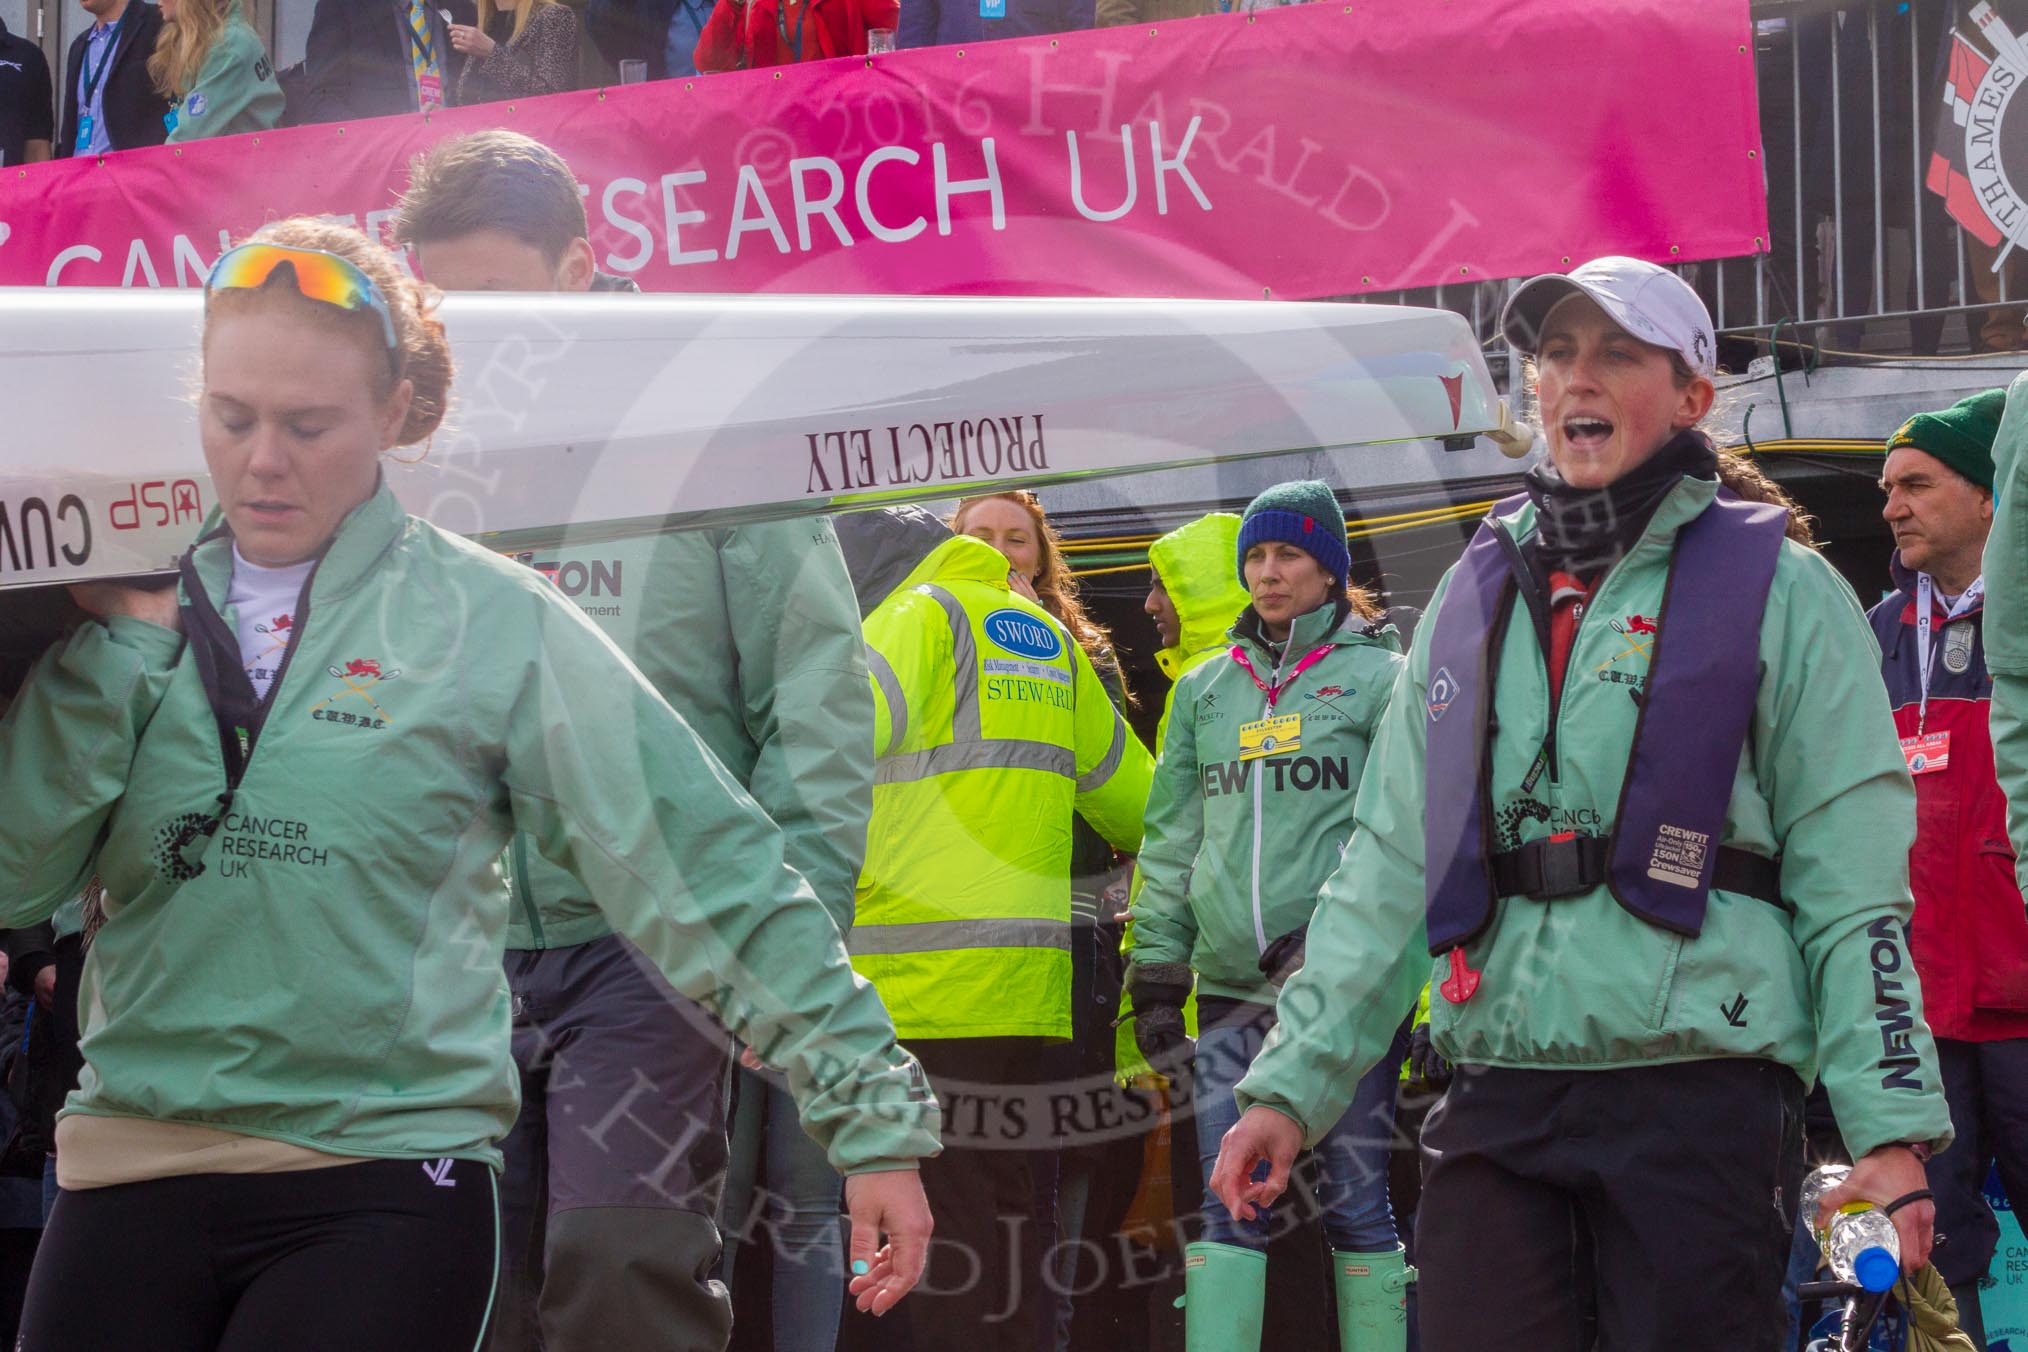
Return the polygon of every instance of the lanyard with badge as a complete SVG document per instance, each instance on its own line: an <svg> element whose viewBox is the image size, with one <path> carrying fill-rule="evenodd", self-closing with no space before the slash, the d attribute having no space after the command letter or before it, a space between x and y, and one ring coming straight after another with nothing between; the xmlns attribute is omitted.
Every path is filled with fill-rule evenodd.
<svg viewBox="0 0 2028 1352"><path fill-rule="evenodd" d="M80 118L77 131L74 153L78 155L87 154L94 136L96 120L91 110L91 104L118 50L126 16L123 12L121 19L113 24L105 41L105 50L95 70L91 69L87 58L84 83L79 100Z"/></svg>
<svg viewBox="0 0 2028 1352"><path fill-rule="evenodd" d="M435 48L433 31L429 27L428 7L411 5L406 25L409 41L416 58L414 73L420 110L428 111L445 105L442 69Z"/></svg>
<svg viewBox="0 0 2028 1352"><path fill-rule="evenodd" d="M1914 736L1899 740L1911 776L1945 771L1949 762L1950 732L1929 733L1925 727L1933 656L1932 637L1935 590L1931 577L1924 573L1918 575L1916 597L1919 686L1918 726ZM1974 582L1953 606L1946 621L1955 620L1979 601L1982 590L1982 579ZM1946 646L1950 647L1952 626L1946 625Z"/></svg>
<svg viewBox="0 0 2028 1352"><path fill-rule="evenodd" d="M802 38L805 19L814 0L799 0L794 38L790 36L783 11L789 0L780 0L776 9L776 21L782 47L791 50L793 63L802 62Z"/></svg>
<svg viewBox="0 0 2028 1352"><path fill-rule="evenodd" d="M1301 714L1275 715L1274 710L1280 694L1296 682L1304 672L1338 646L1326 643L1313 650L1296 663L1286 680L1271 686L1259 677L1243 649L1235 645L1230 651L1231 658L1245 670L1255 685L1267 697L1267 712L1262 719L1241 725L1239 732L1239 760L1248 761L1301 749Z"/></svg>

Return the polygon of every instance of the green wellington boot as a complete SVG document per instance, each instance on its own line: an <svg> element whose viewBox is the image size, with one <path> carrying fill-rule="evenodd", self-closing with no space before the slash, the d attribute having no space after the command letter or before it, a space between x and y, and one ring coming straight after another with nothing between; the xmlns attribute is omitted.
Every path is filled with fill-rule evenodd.
<svg viewBox="0 0 2028 1352"><path fill-rule="evenodd" d="M1196 1242L1185 1246L1185 1328L1187 1352L1259 1352L1265 1300L1266 1254L1241 1247L1212 1242Z"/></svg>
<svg viewBox="0 0 2028 1352"><path fill-rule="evenodd" d="M1407 1288L1415 1279L1415 1270L1407 1265L1402 1248L1380 1253L1332 1252L1341 1352L1405 1352L1407 1337L1406 1312Z"/></svg>

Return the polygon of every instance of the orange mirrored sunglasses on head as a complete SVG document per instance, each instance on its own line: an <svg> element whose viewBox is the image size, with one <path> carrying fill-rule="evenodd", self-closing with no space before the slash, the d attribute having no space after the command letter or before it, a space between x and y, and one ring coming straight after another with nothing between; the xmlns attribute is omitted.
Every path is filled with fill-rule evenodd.
<svg viewBox="0 0 2028 1352"><path fill-rule="evenodd" d="M234 247L220 257L206 281L206 292L234 289L262 289L286 265L296 291L306 298L350 311L370 310L379 316L390 354L399 348L389 303L374 281L349 260L327 252L254 241Z"/></svg>

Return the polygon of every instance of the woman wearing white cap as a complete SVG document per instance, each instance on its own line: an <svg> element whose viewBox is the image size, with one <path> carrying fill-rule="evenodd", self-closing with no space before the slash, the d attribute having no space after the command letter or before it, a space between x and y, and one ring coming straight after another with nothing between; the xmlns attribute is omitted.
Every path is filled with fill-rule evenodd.
<svg viewBox="0 0 2028 1352"><path fill-rule="evenodd" d="M1437 593L1379 730L1355 814L1355 834L1316 911L1306 965L1281 993L1280 1026L1237 1089L1245 1116L1226 1136L1212 1185L1239 1216L1280 1194L1297 1148L1332 1125L1423 980L1432 981L1432 1040L1460 1072L1424 1130L1425 1187L1415 1227L1425 1350L1576 1347L1582 1307L1595 1308L1603 1348L1771 1346L1783 1322L1780 1288L1801 1167L1800 1104L1806 1080L1822 1076L1857 1167L1832 1204L1859 1197L1893 1208L1904 1265L1919 1265L1932 1242L1921 1160L1951 1134L1906 944L1913 800L1862 612L1780 492L1697 430L1713 401L1713 327L1695 292L1663 268L1610 257L1520 287L1502 319L1508 338L1531 357L1549 459L1528 474L1526 494L1498 505Z"/></svg>

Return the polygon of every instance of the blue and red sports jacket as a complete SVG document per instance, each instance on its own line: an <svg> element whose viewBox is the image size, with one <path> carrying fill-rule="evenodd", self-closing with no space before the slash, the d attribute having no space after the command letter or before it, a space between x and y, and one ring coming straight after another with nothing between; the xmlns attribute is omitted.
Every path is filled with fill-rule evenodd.
<svg viewBox="0 0 2028 1352"><path fill-rule="evenodd" d="M1940 600L1933 599L1929 695L1923 733L1950 733L1947 768L1916 775L1918 831L1910 862L1915 907L1910 946L1923 989L1925 1013L1936 1037L1970 1041L2028 1037L2028 907L2017 884L2006 822L2006 802L1996 776L1988 716L1992 684L1984 659L1981 606L1952 621ZM1883 654L1883 672L1901 737L1917 736L1921 701L1920 650L1917 625L1917 575L1903 565L1897 551L1891 568L1897 589L1868 613Z"/></svg>

